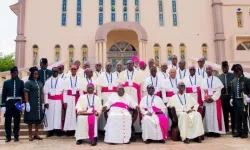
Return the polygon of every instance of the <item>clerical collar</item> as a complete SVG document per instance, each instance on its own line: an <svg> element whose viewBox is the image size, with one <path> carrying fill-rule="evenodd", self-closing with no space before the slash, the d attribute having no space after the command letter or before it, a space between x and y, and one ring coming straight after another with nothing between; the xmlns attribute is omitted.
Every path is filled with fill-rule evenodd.
<svg viewBox="0 0 250 150"><path fill-rule="evenodd" d="M225 76L229 73L227 72L228 73L223 73Z"/></svg>
<svg viewBox="0 0 250 150"><path fill-rule="evenodd" d="M92 94L87 93L88 95L88 96L92 97L94 95Z"/></svg>

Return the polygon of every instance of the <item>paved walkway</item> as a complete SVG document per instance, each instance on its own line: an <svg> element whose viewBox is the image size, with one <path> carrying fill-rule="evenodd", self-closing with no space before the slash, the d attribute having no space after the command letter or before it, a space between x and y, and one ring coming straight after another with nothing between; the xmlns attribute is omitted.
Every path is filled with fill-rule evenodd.
<svg viewBox="0 0 250 150"><path fill-rule="evenodd" d="M45 139L42 141L36 141L30 142L27 140L22 140L18 143L11 142L7 144L3 141L0 141L0 150L79 150L107 150L211 150L250 150L250 138L247 139L233 138L229 135L226 135L219 138L207 138L200 144L196 143L192 143L188 145L184 144L181 142L174 142L170 140L166 142L166 144L155 143L146 145L140 140L134 143L121 145L111 145L103 143L103 140L99 142L97 146L93 147L87 144L76 145L74 139L66 137L59 138L55 138Z"/></svg>

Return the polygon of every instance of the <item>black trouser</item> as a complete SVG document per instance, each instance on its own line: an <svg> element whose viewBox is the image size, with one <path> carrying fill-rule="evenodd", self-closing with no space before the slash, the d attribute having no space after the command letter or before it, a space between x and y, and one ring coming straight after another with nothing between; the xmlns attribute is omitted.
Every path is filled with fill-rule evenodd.
<svg viewBox="0 0 250 150"><path fill-rule="evenodd" d="M14 132L14 138L18 138L19 136L20 123L21 113L16 107L15 105L16 101L17 100L8 100L7 102L6 100L6 104L5 121L5 126L6 138L9 139L11 138L11 127L12 117L14 120L14 129L13 134Z"/></svg>
<svg viewBox="0 0 250 150"><path fill-rule="evenodd" d="M221 97L222 103L222 107L223 111L224 121L226 132L230 131L229 130L229 115L230 113L231 121L231 128L233 133L235 130L235 120L234 111L233 107L230 106L230 102L231 96L229 95L222 95Z"/></svg>
<svg viewBox="0 0 250 150"><path fill-rule="evenodd" d="M236 106L234 110L235 117L236 127L236 131L238 134L242 134L243 133L248 134L248 126L247 121L248 123L247 118L248 120L247 116L248 118L247 109L248 111L247 107L249 106L245 106L245 110L247 111L243 111L242 107L240 107L240 108Z"/></svg>

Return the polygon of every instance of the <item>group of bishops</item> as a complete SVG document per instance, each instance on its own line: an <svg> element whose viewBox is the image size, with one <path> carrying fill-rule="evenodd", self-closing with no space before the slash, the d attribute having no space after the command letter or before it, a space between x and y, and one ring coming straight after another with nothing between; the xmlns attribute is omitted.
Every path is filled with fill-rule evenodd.
<svg viewBox="0 0 250 150"><path fill-rule="evenodd" d="M229 72L229 66L227 61L222 62L222 73L218 77L214 75L212 66L205 64L205 58L198 59L198 67L192 66L186 67L186 62L182 60L178 62L176 56L173 56L171 66L164 62L158 69L154 63L154 59L150 59L147 64L134 56L126 64L126 68L124 71L122 63L118 62L114 69L111 63L106 63L104 68L101 63L95 63L95 72L90 67L89 61L84 62L82 70L80 61L77 61L73 64L68 72L64 72L64 65L55 66L51 71L47 69L47 59L41 59L41 70L39 70L40 80L44 85L44 110L45 116L44 130L49 132L47 136L51 136L54 134L61 135L62 131L70 136L75 136L77 145L82 144L84 140L90 140L92 147L97 144L98 130L105 131L104 143L116 144L129 143L131 138L132 132L138 133L142 133L142 139L146 144L156 141L163 143L168 139L171 132L171 126L172 122L169 116L168 108L175 108L178 119L178 126L181 138L184 143L189 144L191 140L201 143L201 138L204 134L210 137L217 137L229 131L229 113L231 118L233 137L248 138L248 119L250 86L249 79L244 76L242 65L237 64L232 67L233 74ZM13 78L4 82L2 98L2 111L5 112L5 121L6 139L10 138L11 134L11 119L14 118L14 137L18 139L18 135L20 120L20 112L14 111L16 102L22 99L23 95L22 93L23 83L18 77L11 77ZM205 115L202 120L201 110L205 106ZM10 72L18 71L15 66Z"/></svg>

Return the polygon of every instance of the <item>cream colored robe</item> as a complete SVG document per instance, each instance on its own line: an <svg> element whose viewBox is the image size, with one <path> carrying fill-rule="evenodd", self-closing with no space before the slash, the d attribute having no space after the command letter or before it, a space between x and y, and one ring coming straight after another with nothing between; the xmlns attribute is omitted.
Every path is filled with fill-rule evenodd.
<svg viewBox="0 0 250 150"><path fill-rule="evenodd" d="M178 129L179 127L181 137L183 141L187 138L189 139L193 139L204 134L204 130L202 122L202 118L199 112L197 112L198 106L199 106L196 100L189 94L182 94L183 95L178 94L180 98L181 99L178 98L177 94L170 98L167 107L175 107L178 119ZM194 111L188 114L186 113L187 111L192 109L192 106ZM186 103L185 100L184 95L185 95L186 99Z"/></svg>
<svg viewBox="0 0 250 150"><path fill-rule="evenodd" d="M77 118L77 123L76 127L75 136L76 140L78 140L89 139L88 130L88 116L86 115L78 115ZM77 102L76 107L75 106L77 112L82 111L87 111L87 110L89 106L87 96L87 94L83 95L81 95ZM101 113L102 107L101 97L95 96L94 99L94 110L98 112L100 116ZM95 127L94 132L95 132L94 137L97 137L98 133L98 118L96 115L95 123ZM93 101L93 94L88 94L90 105L92 105Z"/></svg>
<svg viewBox="0 0 250 150"><path fill-rule="evenodd" d="M149 139L154 140L162 140L163 138L158 116L157 116L154 112L152 116L148 116L147 114L150 110L151 114L153 111L151 111L153 105L160 109L164 112L166 108L166 107L161 98L157 96L154 96L154 99L152 103L152 101L153 97L149 95L144 97L143 97L140 103L140 111L142 112L143 116L143 118L141 122L142 124L142 137L143 141L145 141ZM147 108L148 110L149 111L144 110ZM147 102L147 96L148 98L148 103ZM149 105L147 107L147 104Z"/></svg>

